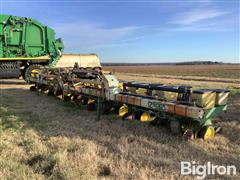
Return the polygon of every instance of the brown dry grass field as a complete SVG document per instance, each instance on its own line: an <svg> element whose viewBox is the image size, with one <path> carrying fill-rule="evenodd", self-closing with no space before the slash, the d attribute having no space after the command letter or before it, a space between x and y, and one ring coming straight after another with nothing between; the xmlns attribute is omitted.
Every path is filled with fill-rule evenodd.
<svg viewBox="0 0 240 180"><path fill-rule="evenodd" d="M141 123L137 121L129 120L124 121L115 115L102 115L100 121L96 121L96 113L81 109L76 105L70 103L66 103L58 99L34 92L29 91L30 86L26 84L21 80L0 80L0 179L193 179L193 176L180 176L180 161L195 161L201 164L211 161L211 163L218 165L235 165L237 168L237 176L219 176L213 178L222 179L240 179L240 92L238 79L225 74L224 79L220 77L214 79L214 76L206 77L206 79L202 73L200 78L194 78L191 72L188 77L183 78L170 74L169 79L165 76L160 78L158 73L147 73L153 70L146 70L145 66L146 73L140 72L126 73L125 69L116 73L117 78L124 80L133 80L147 82L161 82L167 84L190 84L195 88L201 87L222 88L227 88L231 90L231 94L228 111L219 115L216 120L223 128L223 132L207 142L200 139L186 142L179 137L173 136L167 128ZM234 77L237 75L235 70L232 71Z"/></svg>
<svg viewBox="0 0 240 180"><path fill-rule="evenodd" d="M240 64L229 65L221 64L217 65L162 65L136 66L108 66L104 67L105 70L109 70L109 71L125 73L144 74L165 75L182 76L196 76L220 78L224 78L239 79L240 77Z"/></svg>

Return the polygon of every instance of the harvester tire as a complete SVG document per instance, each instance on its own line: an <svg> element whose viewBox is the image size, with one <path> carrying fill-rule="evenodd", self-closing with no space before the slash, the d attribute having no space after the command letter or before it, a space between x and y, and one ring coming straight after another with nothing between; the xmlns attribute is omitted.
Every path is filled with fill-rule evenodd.
<svg viewBox="0 0 240 180"><path fill-rule="evenodd" d="M35 72L34 73L36 73L37 76L37 72L45 67L39 64L33 64L29 66L24 70L24 72L23 77L25 81L29 83L30 82L30 78L33 77L33 72L33 71L37 71Z"/></svg>

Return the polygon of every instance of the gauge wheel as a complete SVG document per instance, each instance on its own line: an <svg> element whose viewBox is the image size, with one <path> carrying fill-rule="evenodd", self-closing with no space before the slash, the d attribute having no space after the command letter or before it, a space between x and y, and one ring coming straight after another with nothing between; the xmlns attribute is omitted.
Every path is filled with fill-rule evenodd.
<svg viewBox="0 0 240 180"><path fill-rule="evenodd" d="M118 114L120 117L124 117L124 114L125 116L128 112L128 108L127 105L123 104L125 105L122 105L119 109Z"/></svg>
<svg viewBox="0 0 240 180"><path fill-rule="evenodd" d="M206 126L202 127L198 134L198 137L203 138L205 140L207 140L213 138L215 135L215 130L213 126L209 125L210 126Z"/></svg>
<svg viewBox="0 0 240 180"><path fill-rule="evenodd" d="M144 112L141 114L140 121L144 122L151 121L151 116L149 112Z"/></svg>

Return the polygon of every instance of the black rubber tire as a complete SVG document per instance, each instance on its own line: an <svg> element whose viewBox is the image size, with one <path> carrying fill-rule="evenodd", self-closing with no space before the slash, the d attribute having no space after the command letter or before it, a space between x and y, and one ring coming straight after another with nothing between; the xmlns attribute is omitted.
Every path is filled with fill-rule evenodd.
<svg viewBox="0 0 240 180"><path fill-rule="evenodd" d="M40 70L44 68L44 66L39 64L33 64L29 66L25 69L24 68L23 74L24 72L23 76L24 80L29 83L30 82L31 72L31 71L35 69L39 69Z"/></svg>
<svg viewBox="0 0 240 180"><path fill-rule="evenodd" d="M87 106L87 110L90 111L94 111L96 109L96 105L95 104L97 103L89 103Z"/></svg>
<svg viewBox="0 0 240 180"><path fill-rule="evenodd" d="M83 105L87 105L88 99L89 98L83 97L81 101L82 106Z"/></svg>
<svg viewBox="0 0 240 180"><path fill-rule="evenodd" d="M49 89L47 95L48 96L54 96L54 90L53 89Z"/></svg>
<svg viewBox="0 0 240 180"><path fill-rule="evenodd" d="M78 100L78 96L77 95L73 95L72 97L72 101L77 102Z"/></svg>
<svg viewBox="0 0 240 180"><path fill-rule="evenodd" d="M198 138L203 138L205 133L206 133L207 126L203 126L200 130L197 135Z"/></svg>
<svg viewBox="0 0 240 180"><path fill-rule="evenodd" d="M63 95L63 100L67 102L71 101L71 96L67 96Z"/></svg>
<svg viewBox="0 0 240 180"><path fill-rule="evenodd" d="M140 120L141 116L143 113L142 111L137 111L134 116L134 117L136 120Z"/></svg>

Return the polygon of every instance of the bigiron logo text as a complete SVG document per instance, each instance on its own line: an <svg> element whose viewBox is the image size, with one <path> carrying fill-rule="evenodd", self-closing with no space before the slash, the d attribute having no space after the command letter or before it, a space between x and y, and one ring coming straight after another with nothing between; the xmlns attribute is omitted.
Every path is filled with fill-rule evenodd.
<svg viewBox="0 0 240 180"><path fill-rule="evenodd" d="M208 161L207 163L203 164L198 164L194 161L190 162L186 161L182 161L181 164L181 175L192 175L199 179L203 179L205 178L209 175L222 175L226 176L227 175L232 176L236 175L237 170L235 165L215 165Z"/></svg>

